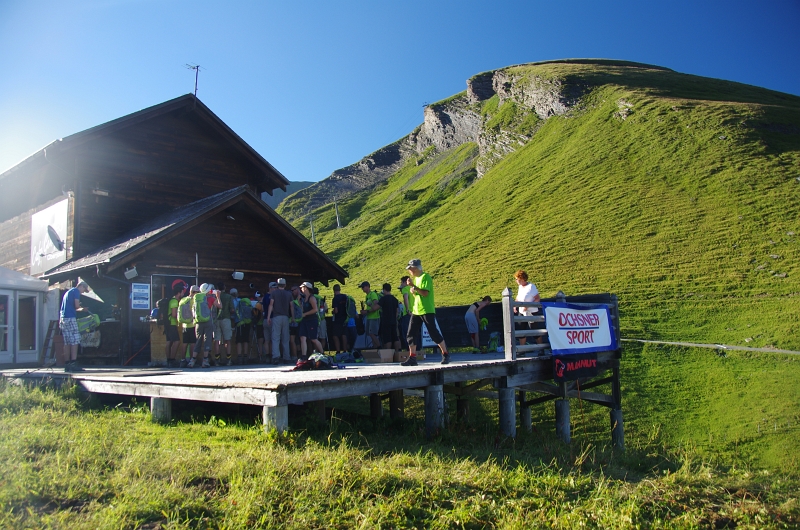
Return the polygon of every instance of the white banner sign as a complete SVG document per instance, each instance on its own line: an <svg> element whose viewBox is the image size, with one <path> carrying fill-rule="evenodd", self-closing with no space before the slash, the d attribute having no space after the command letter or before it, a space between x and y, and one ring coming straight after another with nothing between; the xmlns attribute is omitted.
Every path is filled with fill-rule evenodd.
<svg viewBox="0 0 800 530"><path fill-rule="evenodd" d="M599 352L617 350L617 345L615 335L612 327L609 308L605 305L597 305L589 307L565 303L559 303L543 302L544 314L551 348L554 355Z"/></svg>
<svg viewBox="0 0 800 530"><path fill-rule="evenodd" d="M131 302L131 309L150 310L150 284L142 283L132 283Z"/></svg>
<svg viewBox="0 0 800 530"><path fill-rule="evenodd" d="M421 329L422 339L422 348L429 348L438 346L431 338L427 328L423 322ZM437 319L436 326L441 336L441 331Z"/></svg>

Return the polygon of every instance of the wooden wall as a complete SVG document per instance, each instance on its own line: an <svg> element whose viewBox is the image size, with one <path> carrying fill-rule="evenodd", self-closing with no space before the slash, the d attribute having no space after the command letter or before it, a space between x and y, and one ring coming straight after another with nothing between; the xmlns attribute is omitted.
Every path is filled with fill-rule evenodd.
<svg viewBox="0 0 800 530"><path fill-rule="evenodd" d="M222 280L229 287L235 287L242 292L252 292L248 285L253 282L263 293L270 282L281 276L294 283L307 280L316 282L327 281L331 275L309 259L282 234L266 225L263 220L241 208L232 208L209 219L147 253L134 263L141 275L182 273L194 275L195 257L197 252L200 269L198 282L219 284ZM244 280L234 281L230 274L235 270L244 270ZM235 220L226 219L231 214Z"/></svg>
<svg viewBox="0 0 800 530"><path fill-rule="evenodd" d="M0 264L25 272L29 270L30 215L50 204L66 190L74 191L76 214L67 230L75 236L70 242L76 258L88 254L147 220L177 207L238 186L247 185L258 196L264 189L264 173L249 158L194 112L180 109L129 126L103 136L95 137L59 156L59 145L51 146L46 159L41 152L30 162L7 174L0 183ZM92 193L96 189L108 192L108 197Z"/></svg>

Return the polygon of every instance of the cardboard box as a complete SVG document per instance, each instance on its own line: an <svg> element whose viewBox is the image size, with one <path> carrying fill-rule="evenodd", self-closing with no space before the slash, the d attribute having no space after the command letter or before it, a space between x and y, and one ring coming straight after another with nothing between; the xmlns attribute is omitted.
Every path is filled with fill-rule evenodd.
<svg viewBox="0 0 800 530"><path fill-rule="evenodd" d="M407 360L409 356L409 355L407 350L401 350L394 353L394 362L403 362Z"/></svg>
<svg viewBox="0 0 800 530"><path fill-rule="evenodd" d="M394 358L394 349L369 349L367 350L361 350L361 353L364 358L365 362L372 363L389 363L393 362Z"/></svg>

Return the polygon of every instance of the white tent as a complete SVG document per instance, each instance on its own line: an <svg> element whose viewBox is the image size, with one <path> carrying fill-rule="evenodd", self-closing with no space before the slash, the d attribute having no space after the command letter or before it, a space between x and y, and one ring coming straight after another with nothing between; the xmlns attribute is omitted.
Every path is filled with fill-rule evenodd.
<svg viewBox="0 0 800 530"><path fill-rule="evenodd" d="M48 325L47 320L56 318L52 307L46 314L45 307L48 297L49 282L39 280L34 277L0 266L0 364L31 364L37 362ZM52 306L57 306L58 290L49 297Z"/></svg>
<svg viewBox="0 0 800 530"><path fill-rule="evenodd" d="M48 282L40 280L31 276L0 266L0 289L23 290L46 292L49 288Z"/></svg>

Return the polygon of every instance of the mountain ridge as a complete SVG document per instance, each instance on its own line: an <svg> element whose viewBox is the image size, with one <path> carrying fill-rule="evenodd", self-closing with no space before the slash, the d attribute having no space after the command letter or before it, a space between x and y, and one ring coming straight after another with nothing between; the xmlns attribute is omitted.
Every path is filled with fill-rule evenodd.
<svg viewBox="0 0 800 530"><path fill-rule="evenodd" d="M313 212L317 244L349 272L352 279L395 283L409 258L419 257L437 281L437 304L466 304L487 293L497 299L516 268L526 268L544 295L615 291L620 297L627 337L780 347L793 350L800 346L798 317L800 306L798 266L800 222L800 98L742 84L683 74L654 66L564 61L509 67L473 76L467 90L425 108L426 123L350 171L362 181L349 192L336 194L342 228L338 229L333 204L321 199L309 210L300 209L322 182L288 198L279 208L303 233L310 234L306 212ZM354 181L344 172L340 180Z"/></svg>

